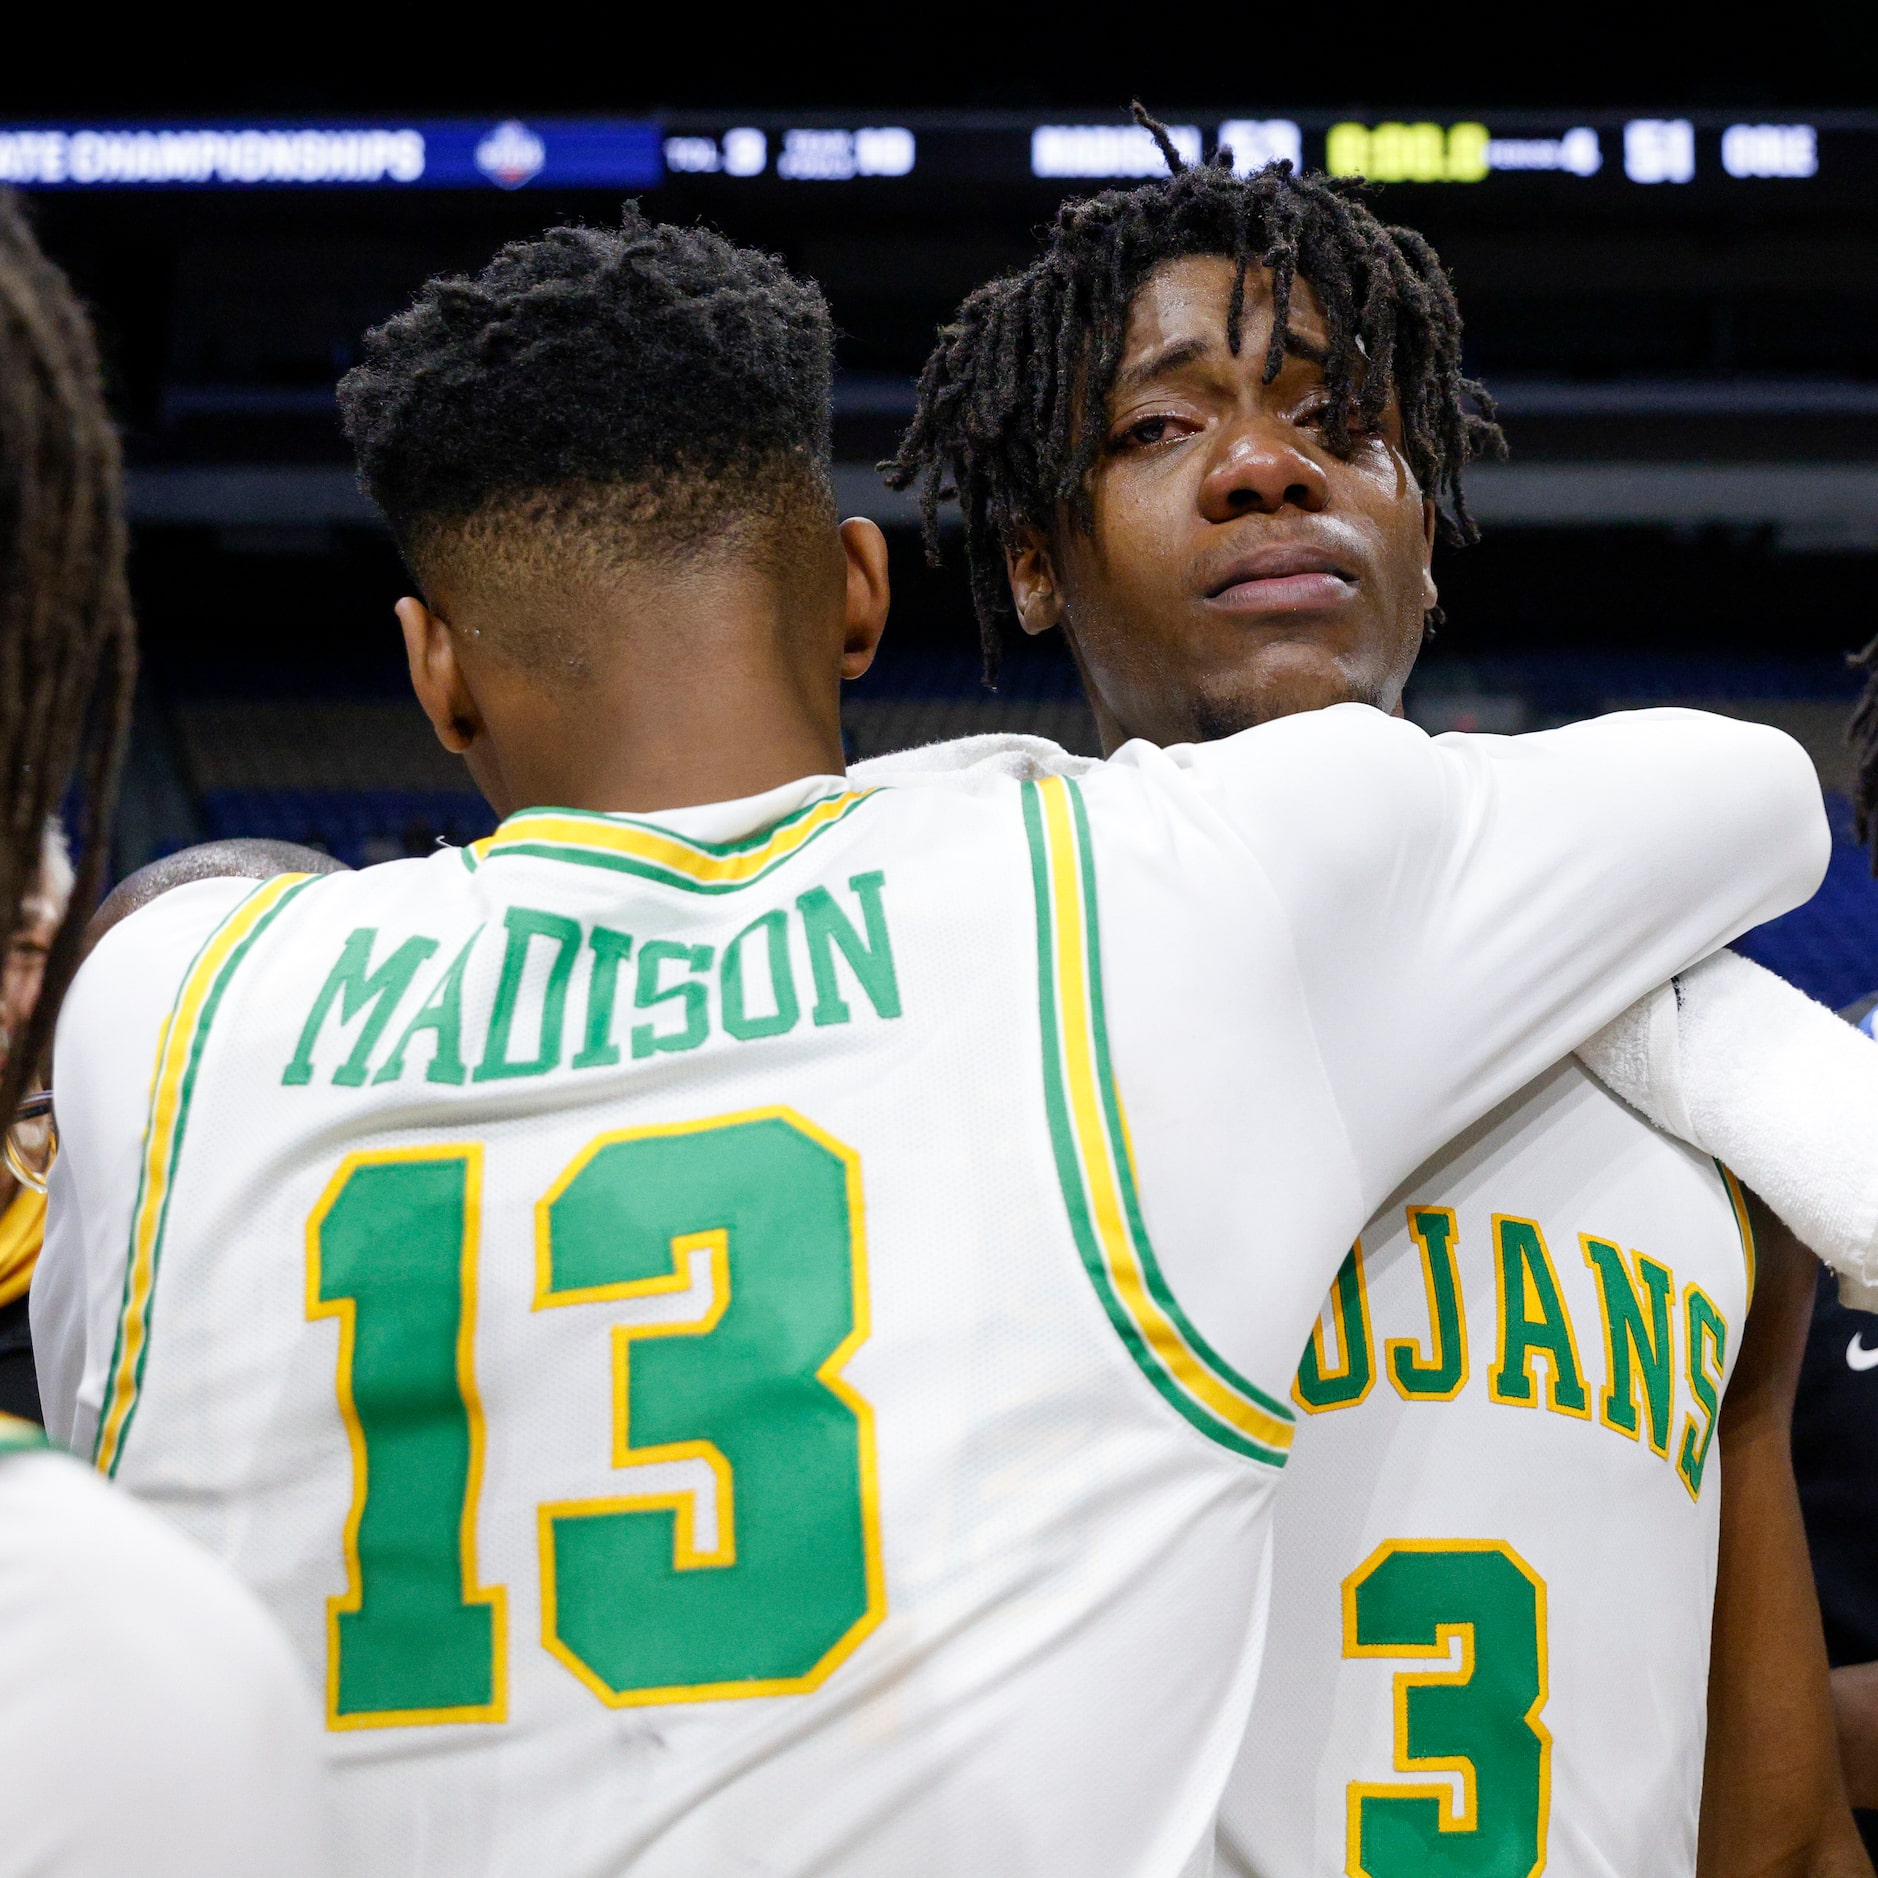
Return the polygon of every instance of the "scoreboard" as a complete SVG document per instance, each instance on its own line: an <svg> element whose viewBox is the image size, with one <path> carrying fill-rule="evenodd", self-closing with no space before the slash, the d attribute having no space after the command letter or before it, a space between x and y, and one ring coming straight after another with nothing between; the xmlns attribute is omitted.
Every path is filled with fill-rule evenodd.
<svg viewBox="0 0 1878 1878"><path fill-rule="evenodd" d="M884 112L860 119L686 113L663 118L71 124L0 124L0 184L60 191L132 190L653 188L664 184L703 191L853 187L873 193L922 189L1053 190L1162 173L1163 159L1148 132L1114 118ZM1543 182L1589 203L1682 189L1738 195L1868 191L1878 180L1878 113L1820 113L1778 121L1716 113L1538 115L1487 111L1367 113L1214 111L1170 114L1171 140L1189 163L1224 147L1242 172L1275 160L1384 183L1503 193Z"/></svg>

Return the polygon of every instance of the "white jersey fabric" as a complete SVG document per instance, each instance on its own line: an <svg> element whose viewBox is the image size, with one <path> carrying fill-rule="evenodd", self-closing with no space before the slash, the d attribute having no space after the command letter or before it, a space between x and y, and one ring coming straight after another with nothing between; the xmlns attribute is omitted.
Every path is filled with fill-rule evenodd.
<svg viewBox="0 0 1878 1878"><path fill-rule="evenodd" d="M1276 1509L1270 1619L1253 1717L1221 1811L1218 1866L1236 1878L1312 1878L1544 1870L1571 1878L1694 1872L1722 1461L1712 1433L1750 1304L1754 1247L1737 1186L1716 1162L1653 1129L1572 1061L1554 1066L1414 1173L1369 1222L1337 1276L1290 1394L1302 1416ZM1015 774L1084 774L1091 765L1037 739L984 738L907 753L859 770L909 786L991 766Z"/></svg>
<svg viewBox="0 0 1878 1878"><path fill-rule="evenodd" d="M1264 1878L1378 1878L1542 1869L1556 1878L1674 1878L1695 1872L1721 1476L1716 1420L1751 1301L1753 1243L1737 1188L1713 1161L1657 1132L1567 1061L1477 1125L1390 1197L1340 1272L1291 1392L1302 1413L1275 1518L1271 1617L1253 1716L1220 1818L1219 1869Z"/></svg>
<svg viewBox="0 0 1878 1878"><path fill-rule="evenodd" d="M68 1457L46 1452L36 1428L0 1416L0 1788L5 1795L0 1872L15 1878L322 1878L328 1870L318 1716L300 1664L273 1622L229 1569Z"/></svg>
<svg viewBox="0 0 1878 1878"><path fill-rule="evenodd" d="M1077 778L971 774L940 791L808 779L749 801L647 818L525 810L475 849L333 877L179 888L106 936L67 1001L54 1065L63 1139L44 1258L56 1274L35 1317L53 1422L235 1564L271 1605L324 1686L348 1873L1176 1874L1204 1859L1258 1666L1271 1495L1292 1436L1296 1355L1358 1227L1425 1156L1669 974L1812 891L1827 842L1811 765L1778 732L1662 711L1521 739L1440 739L1352 706L1177 752L1135 746Z"/></svg>
<svg viewBox="0 0 1878 1878"><path fill-rule="evenodd" d="M1290 1394L1302 1416L1277 1502L1268 1641L1252 1719L1220 1813L1218 1868L1236 1878L1422 1878L1539 1868L1566 1878L1693 1873L1702 1778L1721 1463L1713 1432L1751 1299L1754 1245L1737 1184L1717 1162L1657 1131L1573 1062L1558 1063L1414 1173L1368 1223L1333 1284ZM856 773L914 787L991 766L1013 775L1084 774L1093 765L1041 740L992 736L877 759ZM1714 968L1760 976L1730 954L1689 976L1703 986ZM1778 1022L1791 1027L1798 995L1776 983Z"/></svg>

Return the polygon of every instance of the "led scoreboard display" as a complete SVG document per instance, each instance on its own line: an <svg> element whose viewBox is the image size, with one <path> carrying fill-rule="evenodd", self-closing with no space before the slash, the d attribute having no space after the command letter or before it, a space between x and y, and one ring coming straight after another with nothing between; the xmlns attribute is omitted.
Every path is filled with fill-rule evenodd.
<svg viewBox="0 0 1878 1878"><path fill-rule="evenodd" d="M0 125L0 184L49 189L139 188L522 187L647 187L664 179L660 126L641 120L415 121L394 119L351 123L277 123L48 125Z"/></svg>
<svg viewBox="0 0 1878 1878"><path fill-rule="evenodd" d="M1006 114L881 113L841 123L772 116L573 120L553 119L0 125L0 184L56 190L424 188L777 189L1056 189L1159 174L1165 165L1151 135L1134 124L1110 120L1052 121ZM1695 113L1652 116L1593 113L1549 119L1488 113L1173 113L1168 129L1177 150L1190 163L1224 147L1242 172L1278 159L1383 183L1495 191L1537 178L1591 202L1636 191L1820 183L1864 191L1878 180L1878 112L1818 114L1802 122Z"/></svg>
<svg viewBox="0 0 1878 1878"><path fill-rule="evenodd" d="M1278 160L1381 183L1502 188L1512 179L1551 178L1595 198L1609 191L1703 183L1878 179L1878 114L1830 114L1803 122L1738 121L1716 114L1629 116L1594 113L1549 121L1487 113L1378 115L1174 114L1166 128L1181 158L1193 164L1223 146L1241 172ZM887 177L943 185L1083 184L1161 174L1165 164L1151 133L1131 123L1021 119L1007 115L911 115L896 129L810 130L769 119L736 124L689 118L668 127L663 148L670 176L722 178L721 187L800 180L856 180ZM808 139L852 140L856 160L818 168L791 163L791 152ZM894 138L897 160L891 168L861 160L868 139Z"/></svg>

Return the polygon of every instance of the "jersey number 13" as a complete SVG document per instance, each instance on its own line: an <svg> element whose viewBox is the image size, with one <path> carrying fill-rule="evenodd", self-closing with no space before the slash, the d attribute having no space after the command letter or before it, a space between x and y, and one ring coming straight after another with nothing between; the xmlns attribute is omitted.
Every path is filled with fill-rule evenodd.
<svg viewBox="0 0 1878 1878"><path fill-rule="evenodd" d="M612 1465L637 1470L613 1497L542 1503L537 1510L543 1645L602 1701L617 1706L792 1693L816 1687L878 1622L883 1610L871 1413L839 1375L868 1332L858 1159L794 1112L778 1108L687 1124L600 1135L576 1155L535 1206L535 1310L654 1301L612 1323ZM339 1320L338 1400L352 1449L353 1491L344 1537L348 1589L328 1602L328 1724L338 1728L504 1720L507 1708L506 1588L479 1583L475 1542L485 1442L474 1356L483 1149L472 1143L352 1154L331 1180L308 1226L308 1316Z"/></svg>

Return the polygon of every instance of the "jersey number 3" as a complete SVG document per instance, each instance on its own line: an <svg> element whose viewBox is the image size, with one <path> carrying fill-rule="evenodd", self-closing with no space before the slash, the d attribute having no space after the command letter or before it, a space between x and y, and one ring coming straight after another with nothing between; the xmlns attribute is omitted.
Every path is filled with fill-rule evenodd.
<svg viewBox="0 0 1878 1878"><path fill-rule="evenodd" d="M1345 1658L1435 1658L1442 1666L1396 1674L1393 1693L1395 1764L1401 1773L1456 1776L1459 1795L1447 1782L1351 1783L1347 1790L1347 1870L1361 1878L1527 1878L1545 1866L1551 1739L1540 1719L1547 1693L1545 1584L1510 1547L1495 1541L1396 1540L1385 1543L1343 1584Z"/></svg>
<svg viewBox="0 0 1878 1878"><path fill-rule="evenodd" d="M604 1702L617 1706L790 1693L815 1688L879 1621L883 1608L870 1411L839 1375L868 1332L858 1164L854 1154L790 1111L775 1109L691 1124L602 1135L577 1155L536 1206L535 1309L636 1305L629 1321L612 1321L612 1461L641 1492L542 1504L537 1512L543 1644ZM353 1497L345 1534L347 1590L328 1604L328 1723L339 1728L505 1719L506 1590L478 1583L476 1529L485 1434L473 1367L482 1151L475 1143L351 1155L331 1181L309 1225L308 1315L340 1322L339 1403L353 1451Z"/></svg>

